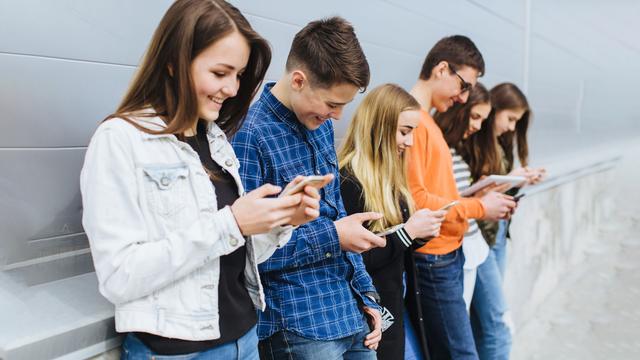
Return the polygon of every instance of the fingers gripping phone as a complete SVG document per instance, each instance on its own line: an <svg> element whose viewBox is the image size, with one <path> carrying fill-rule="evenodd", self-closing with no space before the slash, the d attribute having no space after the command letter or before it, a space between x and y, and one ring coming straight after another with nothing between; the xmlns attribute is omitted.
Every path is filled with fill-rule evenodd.
<svg viewBox="0 0 640 360"><path fill-rule="evenodd" d="M324 185L325 177L321 175L313 175L311 176L307 176L301 181L293 187L289 189L285 189L279 196L279 197L297 194L297 193L302 192L307 185L313 186L319 189Z"/></svg>

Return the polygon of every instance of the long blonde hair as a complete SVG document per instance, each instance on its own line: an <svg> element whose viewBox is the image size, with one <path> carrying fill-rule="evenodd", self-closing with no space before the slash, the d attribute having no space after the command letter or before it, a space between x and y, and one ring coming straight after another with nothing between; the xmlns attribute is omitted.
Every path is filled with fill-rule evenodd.
<svg viewBox="0 0 640 360"><path fill-rule="evenodd" d="M401 200L407 204L411 213L414 209L412 198L406 182L406 162L403 155L398 155L397 148L396 134L400 112L408 110L419 110L420 106L412 96L396 84L383 84L372 90L362 101L358 107L348 128L347 133L338 155L340 169L344 168L359 181L363 189L365 204L365 211L375 211L383 214L384 218L371 222L370 230L379 231L387 227L404 222L399 204Z"/></svg>

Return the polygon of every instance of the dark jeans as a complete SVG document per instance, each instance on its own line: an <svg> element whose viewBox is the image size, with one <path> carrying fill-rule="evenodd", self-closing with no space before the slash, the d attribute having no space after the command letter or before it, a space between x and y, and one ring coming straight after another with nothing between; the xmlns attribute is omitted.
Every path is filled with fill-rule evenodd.
<svg viewBox="0 0 640 360"><path fill-rule="evenodd" d="M459 249L448 254L436 255L414 253L418 276L418 283L421 294L421 304L424 316L430 354L432 359L436 360L449 359L478 359L469 318L463 296L463 271L464 257L461 247Z"/></svg>
<svg viewBox="0 0 640 360"><path fill-rule="evenodd" d="M324 341L308 339L288 331L280 331L274 334L270 337L259 342L260 360L298 359L305 360L336 360L340 359L357 360L376 360L376 352L364 346L365 337L371 332L365 320L364 329L358 333L341 339Z"/></svg>

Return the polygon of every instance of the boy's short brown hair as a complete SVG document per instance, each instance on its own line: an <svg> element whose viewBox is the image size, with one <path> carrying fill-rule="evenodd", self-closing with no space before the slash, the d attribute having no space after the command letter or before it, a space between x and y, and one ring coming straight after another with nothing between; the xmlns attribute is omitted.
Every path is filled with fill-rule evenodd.
<svg viewBox="0 0 640 360"><path fill-rule="evenodd" d="M477 70L482 76L485 72L485 64L482 55L474 43L468 37L460 35L453 35L442 39L437 42L429 52L426 57L421 70L420 75L420 80L428 80L434 67L442 61L446 61L452 68L452 70L456 70L463 66L467 66Z"/></svg>
<svg viewBox="0 0 640 360"><path fill-rule="evenodd" d="M353 84L365 92L370 80L370 71L368 63L351 24L341 17L333 17L314 21L308 24L295 35L286 63L286 70L289 72L300 66L309 77L312 85L326 88L343 83Z"/></svg>

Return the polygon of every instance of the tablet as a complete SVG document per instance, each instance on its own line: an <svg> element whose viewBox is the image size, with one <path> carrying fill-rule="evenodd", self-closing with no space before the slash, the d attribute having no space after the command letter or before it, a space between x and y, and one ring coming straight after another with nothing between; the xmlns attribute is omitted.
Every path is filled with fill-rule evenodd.
<svg viewBox="0 0 640 360"><path fill-rule="evenodd" d="M527 178L520 176L511 176L495 175L491 175L475 183L471 186L460 193L460 196L465 197L471 196L475 193L484 188L495 183L499 185L507 183L511 185L511 188L526 182Z"/></svg>

